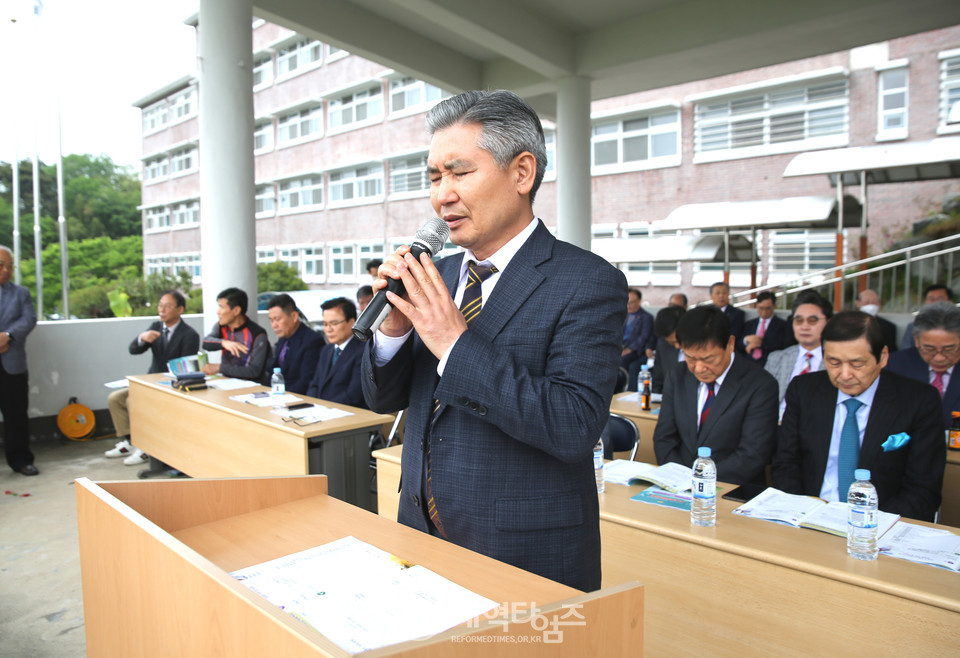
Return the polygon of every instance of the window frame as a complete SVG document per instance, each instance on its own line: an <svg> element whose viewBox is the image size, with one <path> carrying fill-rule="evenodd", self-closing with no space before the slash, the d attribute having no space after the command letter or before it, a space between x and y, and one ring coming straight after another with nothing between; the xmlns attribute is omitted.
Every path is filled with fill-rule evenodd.
<svg viewBox="0 0 960 658"><path fill-rule="evenodd" d="M907 139L909 132L909 104L910 100L909 87L909 69L905 62L897 65L889 65L877 71L877 128L876 141L900 140ZM903 94L903 107L891 110L885 108L885 101L898 94ZM900 87L888 87L888 82L893 74L902 73L904 78L904 84ZM901 116L902 126L898 128L886 128L885 123L888 118L897 115Z"/></svg>
<svg viewBox="0 0 960 658"><path fill-rule="evenodd" d="M328 185L328 208L335 208L348 207L382 202L385 198L384 189L385 185L384 174L384 167L381 161L368 164L334 170L327 173ZM369 182L374 182L378 188L375 194L357 196L356 191L364 187ZM336 198L335 190L343 188L351 184L355 194L349 198ZM369 169L373 171L362 173L360 171ZM353 174L347 178L342 178L346 174Z"/></svg>
<svg viewBox="0 0 960 658"><path fill-rule="evenodd" d="M596 116L591 119L590 152L591 176L597 176L678 166L682 163L681 143L682 129L682 116L679 108L670 106L655 108L650 108L641 112L636 111L600 117ZM657 156L652 155L653 138L671 133L674 137L674 153ZM640 159L628 160L624 159L628 141L645 137L647 157ZM602 144L615 143L617 155L615 162L597 164L597 147ZM648 123L644 128L628 129L627 124L644 120ZM654 119L661 119L669 115L674 121L660 124L654 124ZM612 127L613 131L601 133L597 130L603 127Z"/></svg>
<svg viewBox="0 0 960 658"><path fill-rule="evenodd" d="M326 185L322 174L314 174L305 176L278 181L276 198L277 216L287 215L315 211L324 208L327 198ZM302 203L306 190L311 190L311 203L306 204ZM297 205L285 205L284 197L288 197L292 200L294 193L296 197ZM320 201L316 203L314 195L319 189ZM309 184L303 185L308 180Z"/></svg>
<svg viewBox="0 0 960 658"><path fill-rule="evenodd" d="M356 88L352 91L327 100L327 128L328 134L337 134L381 123L385 117L383 84L377 83ZM353 118L348 122L343 123L343 114L349 111L351 118L356 116L358 108L365 108L366 116L362 119ZM378 106L379 111L371 114L370 107L374 105ZM335 118L339 119L339 123L334 123Z"/></svg>

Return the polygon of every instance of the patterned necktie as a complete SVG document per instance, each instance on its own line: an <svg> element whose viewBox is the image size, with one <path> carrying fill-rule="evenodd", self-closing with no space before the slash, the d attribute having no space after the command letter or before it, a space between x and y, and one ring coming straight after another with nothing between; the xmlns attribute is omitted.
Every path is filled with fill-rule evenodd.
<svg viewBox="0 0 960 658"><path fill-rule="evenodd" d="M168 344L169 334L169 329L166 325L162 329L162 342L161 344L163 349L166 350Z"/></svg>
<svg viewBox="0 0 960 658"><path fill-rule="evenodd" d="M482 282L498 271L496 267L492 265L488 267L479 265L471 259L468 263L468 279L465 286L460 308L468 327L478 316L482 308ZM426 476L427 511L430 519L440 536L446 539L447 537L438 513L432 490L432 481L430 457L430 447L431 443L428 439L426 455L427 459ZM438 418L441 407L439 400L434 399L434 403L431 424Z"/></svg>
<svg viewBox="0 0 960 658"><path fill-rule="evenodd" d="M765 334L765 320L761 318L758 322L758 327L757 336L762 339ZM752 351L751 355L754 360L759 360L762 356L762 349L758 347Z"/></svg>
<svg viewBox="0 0 960 658"><path fill-rule="evenodd" d="M942 399L944 394L943 374L942 372L934 372L934 378L932 384L938 391Z"/></svg>
<svg viewBox="0 0 960 658"><path fill-rule="evenodd" d="M799 374L806 374L810 372L812 364L811 361L813 354L807 351L804 356L805 360L805 364L804 367Z"/></svg>
<svg viewBox="0 0 960 658"><path fill-rule="evenodd" d="M336 346L333 353L332 361L332 365L335 365L341 354L342 350L342 348L338 346Z"/></svg>
<svg viewBox="0 0 960 658"><path fill-rule="evenodd" d="M289 345L289 341L285 341L283 347L282 347L278 356L278 364L283 365L285 358Z"/></svg>
<svg viewBox="0 0 960 658"><path fill-rule="evenodd" d="M714 399L714 390L715 382L713 382L706 384L708 391L707 396L700 414L700 419L698 431L702 428L707 418Z"/></svg>
<svg viewBox="0 0 960 658"><path fill-rule="evenodd" d="M860 432L855 412L864 404L855 398L849 398L843 402L847 409L847 415L841 430L838 458L838 497L840 501L845 502L850 485L855 481L854 472L858 465L860 445Z"/></svg>

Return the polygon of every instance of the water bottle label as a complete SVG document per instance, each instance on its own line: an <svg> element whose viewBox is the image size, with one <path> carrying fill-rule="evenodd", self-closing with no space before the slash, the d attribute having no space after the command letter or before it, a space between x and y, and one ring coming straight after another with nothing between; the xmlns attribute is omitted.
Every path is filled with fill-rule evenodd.
<svg viewBox="0 0 960 658"><path fill-rule="evenodd" d="M876 528L878 525L878 515L872 510L866 510L851 506L849 510L848 522L848 526L858 528Z"/></svg>
<svg viewBox="0 0 960 658"><path fill-rule="evenodd" d="M604 464L604 457L602 452L594 453L594 465L595 469L599 469L603 468Z"/></svg>
<svg viewBox="0 0 960 658"><path fill-rule="evenodd" d="M716 481L709 481L701 480L699 481L694 481L692 488L694 497L699 498L716 498Z"/></svg>

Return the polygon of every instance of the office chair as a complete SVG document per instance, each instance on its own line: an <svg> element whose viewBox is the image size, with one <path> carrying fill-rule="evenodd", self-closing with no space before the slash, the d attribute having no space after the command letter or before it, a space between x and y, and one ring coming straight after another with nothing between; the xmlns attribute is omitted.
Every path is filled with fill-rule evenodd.
<svg viewBox="0 0 960 658"><path fill-rule="evenodd" d="M627 390L628 385L629 381L629 375L627 370L622 367L618 367L618 373L614 393L619 393Z"/></svg>
<svg viewBox="0 0 960 658"><path fill-rule="evenodd" d="M614 413L610 413L608 421L602 435L604 447L604 459L613 459L614 452L630 451L630 461L634 460L638 447L640 437L637 427L631 420Z"/></svg>

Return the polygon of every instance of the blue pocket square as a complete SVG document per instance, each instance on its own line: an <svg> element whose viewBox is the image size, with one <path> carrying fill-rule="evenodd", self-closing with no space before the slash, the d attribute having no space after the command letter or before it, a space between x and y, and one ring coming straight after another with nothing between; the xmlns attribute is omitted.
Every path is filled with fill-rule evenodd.
<svg viewBox="0 0 960 658"><path fill-rule="evenodd" d="M886 452L894 451L903 447L910 441L911 437L906 433L901 432L901 433L890 435L882 445L883 450Z"/></svg>

